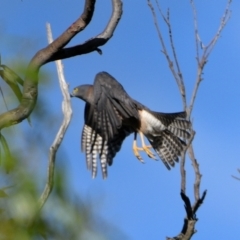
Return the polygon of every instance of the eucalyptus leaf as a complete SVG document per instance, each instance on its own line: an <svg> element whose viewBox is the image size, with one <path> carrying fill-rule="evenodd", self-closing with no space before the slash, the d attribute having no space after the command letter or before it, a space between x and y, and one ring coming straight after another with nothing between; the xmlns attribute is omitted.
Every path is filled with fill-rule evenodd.
<svg viewBox="0 0 240 240"><path fill-rule="evenodd" d="M4 153L4 158L5 158L3 163L4 165L4 167L7 173L9 173L13 167L14 163L13 165L13 160L8 144L6 140L2 134L0 134L0 142L2 146Z"/></svg>
<svg viewBox="0 0 240 240"><path fill-rule="evenodd" d="M5 65L0 65L0 68L1 66L2 70L0 70L0 75L4 81L8 84L16 96L19 102L21 102L22 98L22 93L20 89L18 84L21 84L19 85L23 86L23 82L24 82L15 72ZM29 116L27 119L30 126L31 126L31 121Z"/></svg>

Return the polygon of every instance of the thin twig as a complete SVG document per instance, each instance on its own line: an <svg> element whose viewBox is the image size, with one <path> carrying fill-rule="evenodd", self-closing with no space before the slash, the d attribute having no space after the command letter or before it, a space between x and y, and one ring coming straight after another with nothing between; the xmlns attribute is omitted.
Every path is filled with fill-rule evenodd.
<svg viewBox="0 0 240 240"><path fill-rule="evenodd" d="M149 8L150 7L153 17L154 22L158 35L159 39L163 49L162 51L166 57L170 67L173 65L173 64L169 56L163 39L160 29L157 19L155 12L155 11L150 0L147 0L148 4ZM176 74L174 70L175 69L170 68L174 75L175 76Z"/></svg>
<svg viewBox="0 0 240 240"><path fill-rule="evenodd" d="M220 24L217 32L213 38L207 46L206 48L206 52L204 54L206 58L208 58L216 43L220 37L220 35L222 31L226 25L226 24L230 18L231 16L230 6L232 1L233 0L228 0L227 7L226 5L225 11L221 20L221 22Z"/></svg>
<svg viewBox="0 0 240 240"><path fill-rule="evenodd" d="M193 0L190 0L190 1L192 8L194 18L196 46L197 54L198 69L197 70L196 82L194 88L190 102L188 112L189 110L189 117L190 117L194 104L199 86L202 80L202 76L203 70L209 56L220 36L220 35L226 24L230 18L231 14L230 7L232 1L228 0L227 6L226 7L217 32L213 38L208 45L204 46L202 50L203 50L202 57L200 58L198 43L202 45L203 47L203 44L200 37L198 33L197 20L197 15L195 6Z"/></svg>
<svg viewBox="0 0 240 240"><path fill-rule="evenodd" d="M181 72L178 61L174 45L173 41L172 30L170 20L170 12L168 8L167 15L167 25L169 29L169 36L172 50L176 65L178 72L178 73L182 73ZM183 85L185 84L183 83L182 83ZM181 80L181 77L180 78Z"/></svg>
<svg viewBox="0 0 240 240"><path fill-rule="evenodd" d="M185 85L183 80L183 76L181 71L180 66L178 62L177 56L173 40L172 29L170 21L170 11L168 8L167 15L167 19L164 15L157 0L155 0L159 11L166 24L168 28L169 34L170 43L174 59L175 64L177 68L177 75L178 75L177 79L175 78L176 81L178 86L179 86L180 93L182 97L183 107L184 105L184 109L186 112L187 105L186 100L186 96Z"/></svg>
<svg viewBox="0 0 240 240"><path fill-rule="evenodd" d="M156 1L157 6L160 13L163 19L167 25L168 27L170 42L175 64L177 68L177 70L175 70L174 64L170 58L162 36L161 32L154 9L150 0L148 0L148 6L150 7L153 17L156 28L160 41L163 50L162 51L166 58L169 65L169 67L171 71L178 86L182 99L184 109L185 111L187 106L186 103L186 95L184 83L181 71L179 65L174 45L173 41L172 32L170 21L170 14L168 9L167 15L167 19L164 15L157 0Z"/></svg>
<svg viewBox="0 0 240 240"><path fill-rule="evenodd" d="M175 47L173 41L172 30L170 22L170 12L168 8L167 17L167 24L169 31L169 35L171 47L173 53L174 59L177 69L178 75L178 79L175 80L178 82L179 89L182 97L183 107L184 105L184 110L186 110L187 106L186 100L186 96L185 85L183 80L183 76L178 62L177 55L175 49Z"/></svg>
<svg viewBox="0 0 240 240"><path fill-rule="evenodd" d="M160 13L160 14L165 22L166 22L167 25L168 23L168 21L166 17L165 16L162 11L159 3L158 0L155 0L158 10ZM168 8L168 10L169 10L169 9Z"/></svg>
<svg viewBox="0 0 240 240"><path fill-rule="evenodd" d="M240 178L232 175L232 177L238 180L240 180ZM237 169L239 173L240 173L240 169Z"/></svg>
<svg viewBox="0 0 240 240"><path fill-rule="evenodd" d="M170 69L175 79L178 79L177 73L176 73L174 68L173 63L170 58L167 51L162 35L160 29L155 12L150 0L147 0L148 4L149 8L150 7L153 17L155 26L156 26L156 28L161 45L163 50L162 51L166 58L168 62L169 66Z"/></svg>
<svg viewBox="0 0 240 240"><path fill-rule="evenodd" d="M237 177L232 175L233 179L234 177L235 179L240 181L240 178Z"/></svg>
<svg viewBox="0 0 240 240"><path fill-rule="evenodd" d="M202 42L199 36L198 31L197 13L194 2L195 1L191 0L190 1L192 8L193 13L194 25L195 41L196 48L197 58L196 56L197 60L197 61L199 65L199 44L201 45Z"/></svg>

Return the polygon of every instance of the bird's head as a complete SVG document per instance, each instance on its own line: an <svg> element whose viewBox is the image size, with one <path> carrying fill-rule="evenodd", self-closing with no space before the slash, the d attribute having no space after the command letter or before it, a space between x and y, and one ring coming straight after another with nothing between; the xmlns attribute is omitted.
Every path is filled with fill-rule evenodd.
<svg viewBox="0 0 240 240"><path fill-rule="evenodd" d="M72 97L76 97L81 99L85 101L86 102L91 103L93 98L93 86L91 85L85 84L87 85L81 85L74 88L72 93L69 95Z"/></svg>

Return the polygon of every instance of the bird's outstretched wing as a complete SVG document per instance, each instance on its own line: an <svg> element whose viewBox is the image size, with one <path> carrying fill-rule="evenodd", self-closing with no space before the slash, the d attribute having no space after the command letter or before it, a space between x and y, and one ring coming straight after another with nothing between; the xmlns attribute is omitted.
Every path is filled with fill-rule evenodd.
<svg viewBox="0 0 240 240"><path fill-rule="evenodd" d="M94 103L95 107L94 112L94 118L91 127L105 139L112 139L118 131L122 126L122 122L128 119L133 118L139 121L139 117L136 103L126 92L120 83L115 80L111 75L105 72L101 72L96 75L94 83Z"/></svg>
<svg viewBox="0 0 240 240"><path fill-rule="evenodd" d="M92 177L95 178L97 174L98 157L99 157L101 166L102 175L105 180L107 177L107 165L112 165L113 159L118 151L120 151L122 143L127 136L133 132L132 127L121 126L112 138L106 139L102 137L101 133L97 133L94 129L85 122L82 133L81 144L82 151L86 153L86 160L87 168L92 171ZM85 112L93 112L90 105L86 103Z"/></svg>

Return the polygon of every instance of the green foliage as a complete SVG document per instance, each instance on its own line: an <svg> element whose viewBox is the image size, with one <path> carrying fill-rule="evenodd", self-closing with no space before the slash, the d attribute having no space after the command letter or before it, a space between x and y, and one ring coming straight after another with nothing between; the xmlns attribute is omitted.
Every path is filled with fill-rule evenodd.
<svg viewBox="0 0 240 240"><path fill-rule="evenodd" d="M14 164L13 163L13 159L11 155L9 147L7 142L3 135L0 132L0 141L3 151L3 158L5 161L3 163L4 168L7 173L12 169Z"/></svg>
<svg viewBox="0 0 240 240"><path fill-rule="evenodd" d="M39 168L42 164L38 164L34 163L35 169L31 164L33 159L35 162L41 156L37 156L38 152L34 150L30 152L31 156L29 155L26 162L26 154L20 154L21 144L15 148L12 144L12 153L11 158L12 170L9 174L5 174L3 170L0 173L1 183L5 182L5 186L0 186L0 239L19 239L23 240L34 239L93 239L85 236L95 236L94 239L106 239L101 231L97 230L97 225L92 212L92 206L85 203L70 190L71 186L67 186L67 167L59 166L55 169L55 177L54 188L47 202L41 211L37 214L38 201L43 190L46 179L45 173L48 170ZM9 162L6 155L2 156L2 161ZM33 138L32 145L37 142ZM45 139L43 137L39 139Z"/></svg>
<svg viewBox="0 0 240 240"><path fill-rule="evenodd" d="M1 70L0 71L0 75L4 81L8 84L16 96L20 103L22 96L22 94L20 89L18 85L19 83L22 87L23 83L23 81L18 75L5 65L0 65Z"/></svg>
<svg viewBox="0 0 240 240"><path fill-rule="evenodd" d="M14 184L14 186L10 188L5 188L0 190L0 239L63 239L81 239L87 231L91 231L90 209L78 200L74 202L70 200L69 194L66 191L64 171L56 170L56 189L52 194L49 200L37 217L35 213L40 192L38 190L38 185L41 179L40 177L36 177L35 173L31 173L26 169L22 169L19 165L14 167L19 171L11 176L11 180Z"/></svg>

